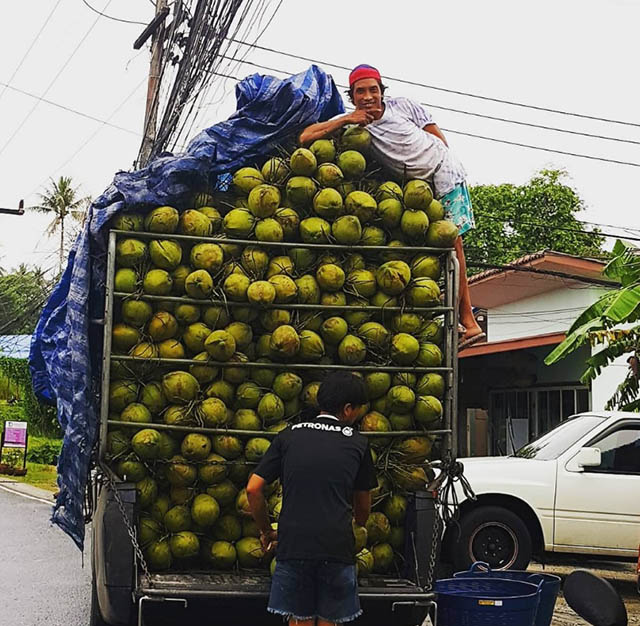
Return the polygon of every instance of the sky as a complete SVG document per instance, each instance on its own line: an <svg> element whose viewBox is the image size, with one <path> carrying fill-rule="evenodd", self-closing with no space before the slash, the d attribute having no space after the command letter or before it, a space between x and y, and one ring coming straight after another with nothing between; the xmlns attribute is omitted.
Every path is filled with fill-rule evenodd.
<svg viewBox="0 0 640 626"><path fill-rule="evenodd" d="M456 131L640 164L640 91L635 76L640 47L636 24L640 23L640 0L539 0L535 2L500 0L397 1L381 12L373 2L325 0L322 4L285 0L259 40L259 45L321 61L351 67L364 62L379 67L392 96L406 96L426 104L466 168L470 184L526 183L537 170L548 167L563 168L587 207L579 219L640 230L640 213L634 193L640 167L608 163L512 146L452 133ZM0 47L0 207L15 207L22 197L27 206L34 205L50 179L70 175L83 195L99 196L118 170L130 169L138 151L143 123L149 55L148 46L134 52L132 45L144 26L113 21L92 13L81 0L25 0L3 6L3 32ZM50 218L29 212L21 217L0 215L0 266L7 270L21 263L56 268L57 240L44 234ZM235 110L234 81L220 78L210 104L199 113L198 129L226 119ZM111 16L147 23L154 15L152 0L88 0L95 7ZM597 121L498 103L399 83L392 77L457 91L631 123L636 126ZM584 137L501 122L434 108L436 106L634 141L639 145ZM291 73L304 70L310 63L257 49L248 50L246 61ZM255 72L287 75L233 62L228 73L241 77ZM348 73L319 63L343 85ZM31 44L50 14L49 21L29 51ZM45 100L73 109L76 113L48 104ZM110 126L83 116L107 120Z"/></svg>

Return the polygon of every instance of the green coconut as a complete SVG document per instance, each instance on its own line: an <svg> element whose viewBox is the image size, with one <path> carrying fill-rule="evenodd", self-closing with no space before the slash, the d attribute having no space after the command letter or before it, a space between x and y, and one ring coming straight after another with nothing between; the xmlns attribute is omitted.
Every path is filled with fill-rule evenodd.
<svg viewBox="0 0 640 626"><path fill-rule="evenodd" d="M179 219L178 230L179 233L192 236L205 237L211 236L213 232L211 222L208 217L199 211L192 209L188 209L181 214Z"/></svg>
<svg viewBox="0 0 640 626"><path fill-rule="evenodd" d="M283 309L270 309L261 314L260 319L261 324L266 331L272 332L280 326L290 324L291 320L291 315L290 311ZM269 356L269 353L265 353L264 356Z"/></svg>
<svg viewBox="0 0 640 626"><path fill-rule="evenodd" d="M346 279L344 270L339 265L331 264L325 264L320 266L316 272L316 279L318 284L322 290L330 292L335 292L341 289L344 285Z"/></svg>
<svg viewBox="0 0 640 626"><path fill-rule="evenodd" d="M364 340L367 345L375 349L383 349L388 342L389 336L389 332L381 323L370 321L359 326L357 331L360 338Z"/></svg>
<svg viewBox="0 0 640 626"><path fill-rule="evenodd" d="M137 482L141 480L146 476L147 472L145 465L134 457L132 458L126 458L118 462L115 468L115 472L119 477L128 482Z"/></svg>
<svg viewBox="0 0 640 626"><path fill-rule="evenodd" d="M308 329L306 329L299 332L300 344L298 355L302 361L309 362L314 362L319 360L325 355L325 349L323 340L317 333Z"/></svg>
<svg viewBox="0 0 640 626"><path fill-rule="evenodd" d="M280 191L274 185L262 184L253 188L249 194L248 199L248 208L255 217L264 218L272 216L280 205L281 199Z"/></svg>
<svg viewBox="0 0 640 626"><path fill-rule="evenodd" d="M213 290L213 281L210 274L205 269L199 269L190 273L185 280L185 290L188 296L198 299L204 299L209 297Z"/></svg>
<svg viewBox="0 0 640 626"><path fill-rule="evenodd" d="M383 293L391 296L400 294L407 286L411 279L411 270L407 263L403 261L389 261L379 266L376 272L376 280L379 287Z"/></svg>
<svg viewBox="0 0 640 626"><path fill-rule="evenodd" d="M420 331L419 336L421 341L427 341L435 344L439 346L442 346L444 339L444 331L443 320L435 319L426 323Z"/></svg>
<svg viewBox="0 0 640 626"><path fill-rule="evenodd" d="M218 502L211 496L207 494L198 494L194 499L191 506L191 516L193 520L198 526L200 528L208 528L213 526L217 520L220 514L220 508Z"/></svg>
<svg viewBox="0 0 640 626"><path fill-rule="evenodd" d="M440 302L440 289L437 283L430 278L423 277L413 279L406 294L408 303L412 306L423 307L435 305Z"/></svg>
<svg viewBox="0 0 640 626"><path fill-rule="evenodd" d="M244 537L236 543L237 560L241 568L258 568L262 567L265 557L265 553L259 539L254 537Z"/></svg>
<svg viewBox="0 0 640 626"><path fill-rule="evenodd" d="M358 337L348 333L342 340L338 346L338 355L339 359L342 364L351 365L357 364L362 362L365 360L367 353L366 344Z"/></svg>
<svg viewBox="0 0 640 626"><path fill-rule="evenodd" d="M401 526L404 522L406 516L408 504L407 498L399 494L392 494L383 502L382 511L393 526Z"/></svg>
<svg viewBox="0 0 640 626"><path fill-rule="evenodd" d="M432 428L438 423L443 414L443 409L441 401L437 397L429 395L419 395L416 400L416 404L414 408L414 416L417 423L426 428Z"/></svg>
<svg viewBox="0 0 640 626"><path fill-rule="evenodd" d="M190 509L184 505L177 505L170 508L165 515L163 521L165 527L168 532L173 533L190 530L192 526L192 519Z"/></svg>
<svg viewBox="0 0 640 626"><path fill-rule="evenodd" d="M218 306L210 306L203 309L202 314L202 320L210 329L219 329L225 327L230 321L228 312L224 307Z"/></svg>
<svg viewBox="0 0 640 626"><path fill-rule="evenodd" d="M417 381L417 376L410 372L402 372L394 374L392 379L394 385L404 385L414 389Z"/></svg>
<svg viewBox="0 0 640 626"><path fill-rule="evenodd" d="M177 229L180 217L179 213L175 208L168 206L162 206L154 209L146 215L144 223L144 230L155 233L175 233Z"/></svg>
<svg viewBox="0 0 640 626"><path fill-rule="evenodd" d="M198 537L195 533L188 531L182 531L169 537L169 544L173 557L177 559L189 559L197 556L200 550L200 545Z"/></svg>
<svg viewBox="0 0 640 626"><path fill-rule="evenodd" d="M225 280L223 284L223 289L228 298L233 301L242 302L247 300L247 293L251 283L250 278L244 275L238 274L230 274Z"/></svg>
<svg viewBox="0 0 640 626"><path fill-rule="evenodd" d="M241 440L236 437L229 435L218 435L213 438L213 446L215 453L223 457L228 460L233 460L242 455L243 447Z"/></svg>
<svg viewBox="0 0 640 626"><path fill-rule="evenodd" d="M286 190L286 197L288 202L295 208L302 208L310 205L312 200L316 193L317 189L316 183L310 177L300 176L293 176L287 181Z"/></svg>
<svg viewBox="0 0 640 626"><path fill-rule="evenodd" d="M242 516L247 517L251 515L250 506L247 493L246 488L242 488L239 493L236 499L235 506L236 512Z"/></svg>
<svg viewBox="0 0 640 626"><path fill-rule="evenodd" d="M274 302L276 298L276 289L270 282L262 280L260 281L256 281L250 284L247 290L247 298L250 303L261 305L270 304Z"/></svg>
<svg viewBox="0 0 640 626"><path fill-rule="evenodd" d="M233 384L239 384L246 381L248 375L248 369L244 367L230 367L228 366L222 369L224 379ZM245 363L249 361L248 357L243 353L237 352L229 359L228 363Z"/></svg>
<svg viewBox="0 0 640 626"><path fill-rule="evenodd" d="M149 567L153 571L163 571L169 569L172 564L172 554L168 539L161 539L151 543L144 552L144 555Z"/></svg>
<svg viewBox="0 0 640 626"><path fill-rule="evenodd" d="M332 163L324 163L319 166L315 176L321 187L328 188L333 188L336 193L340 198L340 208L342 208L342 201L343 197L337 189L343 181L344 177L340 168L336 165ZM317 212L324 217L324 215L318 211Z"/></svg>
<svg viewBox="0 0 640 626"><path fill-rule="evenodd" d="M406 261L407 255L405 252L398 251L397 248L403 247L407 247L406 242L398 239L394 239L387 244L387 250L380 254L381 259L386 262L391 261Z"/></svg>
<svg viewBox="0 0 640 626"><path fill-rule="evenodd" d="M224 254L222 249L219 245L210 243L197 244L191 249L190 258L191 264L194 269L202 269L215 274L222 266L224 261Z"/></svg>
<svg viewBox="0 0 640 626"><path fill-rule="evenodd" d="M182 404L186 404L194 400L200 390L198 382L192 375L187 372L181 371L175 371L165 375L162 380L162 385L164 393L168 401Z"/></svg>
<svg viewBox="0 0 640 626"><path fill-rule="evenodd" d="M378 201L377 214L383 226L389 230L392 230L396 228L400 225L404 210L400 200L393 198L388 198Z"/></svg>
<svg viewBox="0 0 640 626"><path fill-rule="evenodd" d="M433 199L426 210L430 223L442 220L445 218L445 211L443 205L437 200Z"/></svg>
<svg viewBox="0 0 640 626"><path fill-rule="evenodd" d="M290 168L294 175L301 176L312 176L317 168L317 160L314 153L310 150L305 148L297 148L292 154L289 161Z"/></svg>
<svg viewBox="0 0 640 626"><path fill-rule="evenodd" d="M414 278L426 277L435 281L439 279L441 274L441 264L439 259L437 256L427 255L418 255L411 261L411 271Z"/></svg>
<svg viewBox="0 0 640 626"><path fill-rule="evenodd" d="M322 324L322 317L319 312L309 311L311 312L302 313L299 317L299 326L301 330L312 330L318 333Z"/></svg>
<svg viewBox="0 0 640 626"><path fill-rule="evenodd" d="M238 408L253 409L257 407L259 401L262 396L262 391L255 382L248 381L241 384L236 391L236 405Z"/></svg>
<svg viewBox="0 0 640 626"><path fill-rule="evenodd" d="M387 542L390 536L391 530L391 526L389 520L383 512L372 512L366 522L365 527L367 531L369 545L374 545Z"/></svg>
<svg viewBox="0 0 640 626"><path fill-rule="evenodd" d="M372 317L371 313L364 311L353 311L345 310L343 314L345 319L350 327L357 327L368 320ZM369 300L357 297L348 298L347 304L354 307L369 306Z"/></svg>
<svg viewBox="0 0 640 626"><path fill-rule="evenodd" d="M282 358L292 358L300 351L300 338L295 329L289 325L283 325L278 327L272 332L269 346L272 354L277 357Z"/></svg>
<svg viewBox="0 0 640 626"><path fill-rule="evenodd" d="M175 319L181 324L185 325L197 322L200 318L201 312L200 308L196 305L190 304L178 304L174 310Z"/></svg>
<svg viewBox="0 0 640 626"><path fill-rule="evenodd" d="M391 340L390 355L395 364L401 365L410 365L415 361L418 355L420 347L419 341L413 336L407 333L396 333Z"/></svg>
<svg viewBox="0 0 640 626"><path fill-rule="evenodd" d="M205 342L211 333L211 329L205 324L201 322L195 322L197 323L189 324L184 330L181 339L189 351L195 354L199 354L205 350Z"/></svg>
<svg viewBox="0 0 640 626"><path fill-rule="evenodd" d="M394 445L394 449L401 455L404 462L409 463L422 463L427 459L431 451L432 445L431 439L427 437L409 437Z"/></svg>
<svg viewBox="0 0 640 626"><path fill-rule="evenodd" d="M211 206L205 206L201 207L197 207L197 210L206 216L210 221L211 225L212 233L216 233L220 231L222 226L222 216L219 211L215 208Z"/></svg>
<svg viewBox="0 0 640 626"><path fill-rule="evenodd" d="M220 482L209 486L205 489L207 493L216 499L216 500L223 509L229 507L236 499L238 491L237 487L228 479L225 479ZM216 526L219 526L223 516L217 522ZM224 469L228 471L226 464ZM235 538L230 540L235 541Z"/></svg>
<svg viewBox="0 0 640 626"><path fill-rule="evenodd" d="M193 375L196 379L202 385L212 382L219 375L219 368L204 364L210 359L208 352L204 351L193 356L194 360L203 362L203 365L189 365L189 373Z"/></svg>
<svg viewBox="0 0 640 626"><path fill-rule="evenodd" d="M138 266L146 259L148 252L147 245L142 241L135 239L125 239L118 242L116 248L116 263L118 267L131 268Z"/></svg>
<svg viewBox="0 0 640 626"><path fill-rule="evenodd" d="M208 545L205 553L206 559L214 569L225 570L231 570L236 562L237 556L236 549L232 543L225 541L215 541Z"/></svg>
<svg viewBox="0 0 640 626"><path fill-rule="evenodd" d="M425 181L419 180L411 180L405 185L403 195L404 204L408 209L426 211L433 199L433 195L430 187Z"/></svg>
<svg viewBox="0 0 640 626"><path fill-rule="evenodd" d="M147 476L136 483L136 487L137 503L140 508L145 509L149 508L157 497L158 493L158 487L156 481L152 478Z"/></svg>
<svg viewBox="0 0 640 626"><path fill-rule="evenodd" d="M367 532L365 527L357 525L353 520L352 525L354 540L355 552L356 554L365 548L367 544Z"/></svg>
<svg viewBox="0 0 640 626"><path fill-rule="evenodd" d="M194 461L202 461L208 457L211 452L211 440L206 435L198 433L188 433L184 438L181 445L181 453L187 460Z"/></svg>
<svg viewBox="0 0 640 626"><path fill-rule="evenodd" d="M393 331L397 333L407 333L411 335L416 335L422 328L424 324L424 320L420 315L413 313L400 313L392 317L391 324Z"/></svg>
<svg viewBox="0 0 640 626"><path fill-rule="evenodd" d="M370 402L370 406L371 410L384 414L388 413L387 412L386 401L386 391L385 395L375 399Z"/></svg>
<svg viewBox="0 0 640 626"><path fill-rule="evenodd" d="M328 139L320 139L315 141L310 145L309 149L314 155L318 164L322 164L330 162L334 160L336 153L334 142Z"/></svg>
<svg viewBox="0 0 640 626"><path fill-rule="evenodd" d="M147 324L147 332L153 341L159 342L175 337L178 331L178 323L175 317L166 311L159 311L154 314Z"/></svg>
<svg viewBox="0 0 640 626"><path fill-rule="evenodd" d="M375 563L373 555L369 550L365 548L356 554L356 565L357 573L358 577L365 577L369 575L373 572L374 565Z"/></svg>
<svg viewBox="0 0 640 626"><path fill-rule="evenodd" d="M365 157L359 152L355 150L346 150L337 157L337 164L344 176L348 180L356 180L362 177L365 171L367 163Z"/></svg>
<svg viewBox="0 0 640 626"><path fill-rule="evenodd" d="M281 225L283 232L283 240L290 241L295 240L297 237L299 229L300 219L298 213L293 209L288 207L284 207L276 210L273 218Z"/></svg>
<svg viewBox="0 0 640 626"><path fill-rule="evenodd" d="M300 224L300 235L303 242L308 243L328 243L331 230L330 224L324 219L317 217L311 217L302 220Z"/></svg>
<svg viewBox="0 0 640 626"><path fill-rule="evenodd" d="M244 239L250 235L254 227L257 218L248 210L243 208L235 208L228 212L223 219L223 226L225 234L230 238Z"/></svg>
<svg viewBox="0 0 640 626"><path fill-rule="evenodd" d="M417 392L421 395L434 396L439 399L444 399L445 383L444 379L440 374L434 373L427 373L418 380L416 388Z"/></svg>
<svg viewBox="0 0 640 626"><path fill-rule="evenodd" d="M340 139L340 145L343 150L356 150L365 152L370 148L371 142L371 135L367 129L359 125L351 125L346 127Z"/></svg>
<svg viewBox="0 0 640 626"><path fill-rule="evenodd" d="M178 449L178 445L176 440L169 434L160 430L160 441L158 458L166 461L173 457L177 453Z"/></svg>
<svg viewBox="0 0 640 626"><path fill-rule="evenodd" d="M316 256L314 252L306 248L295 248L289 251L289 255L292 260L295 269L297 273L303 273L315 262Z"/></svg>
<svg viewBox="0 0 640 626"><path fill-rule="evenodd" d="M222 514L219 518L212 530L213 537L219 541L236 542L242 537L242 527L241 522L235 515L227 514ZM209 491L213 488L210 488L206 491ZM232 483L228 483L232 486Z"/></svg>
<svg viewBox="0 0 640 626"><path fill-rule="evenodd" d="M262 278L266 273L269 263L269 256L266 251L256 246L247 246L243 251L241 257L241 262L242 266L249 276L256 278Z"/></svg>
<svg viewBox="0 0 640 626"><path fill-rule="evenodd" d="M268 279L269 282L273 287L275 291L275 302L282 303L290 302L296 299L298 289L296 283L291 277L284 274L277 274Z"/></svg>
<svg viewBox="0 0 640 626"><path fill-rule="evenodd" d="M171 502L170 498L168 494L160 494L156 500L149 509L149 513L152 519L157 522L162 524L163 522L164 516L171 507Z"/></svg>
<svg viewBox="0 0 640 626"><path fill-rule="evenodd" d="M198 474L196 467L188 462L181 455L176 455L170 459L166 467L165 472L166 478L171 485L179 487L187 487L191 485L196 481Z"/></svg>
<svg viewBox="0 0 640 626"><path fill-rule="evenodd" d="M136 291L139 279L137 273L132 268L121 268L116 271L114 279L114 288L116 292L132 293Z"/></svg>
<svg viewBox="0 0 640 626"><path fill-rule="evenodd" d="M323 188L314 196L313 203L314 210L317 215L326 220L333 220L342 214L344 209L343 199L339 192L330 187Z"/></svg>
<svg viewBox="0 0 640 626"><path fill-rule="evenodd" d="M363 255L356 253L350 253L344 260L343 265L345 272L349 273L360 270L364 270L366 268L366 264Z"/></svg>
<svg viewBox="0 0 640 626"><path fill-rule="evenodd" d="M130 350L129 355L136 358L149 361L158 358L159 354L156 344L148 342L140 342Z"/></svg>
<svg viewBox="0 0 640 626"><path fill-rule="evenodd" d="M270 260L267 268L266 277L268 279L278 275L285 275L291 277L294 273L294 265L292 259L288 256L274 256Z"/></svg>
<svg viewBox="0 0 640 626"><path fill-rule="evenodd" d="M442 248L452 248L458 236L458 227L452 222L445 220L440 220L431 224L427 232L425 242L427 246Z"/></svg>
<svg viewBox="0 0 640 626"><path fill-rule="evenodd" d="M265 162L261 170L262 175L265 181L269 183L283 183L289 172L289 168L286 162L282 159L278 157L272 157Z"/></svg>
<svg viewBox="0 0 640 626"><path fill-rule="evenodd" d="M172 279L170 274L166 270L158 269L153 269L145 274L143 281L143 290L144 294L163 296L169 295L172 290Z"/></svg>
<svg viewBox="0 0 640 626"><path fill-rule="evenodd" d="M255 228L255 237L258 241L273 242L280 242L284 240L284 230L279 222L273 218L266 218L258 221Z"/></svg>
<svg viewBox="0 0 640 626"><path fill-rule="evenodd" d="M168 425L191 426L196 424L189 407L181 405L173 405L166 408L163 413L163 422Z"/></svg>
<svg viewBox="0 0 640 626"><path fill-rule="evenodd" d="M406 413L389 413L389 420L391 424L392 430L396 431L400 431L413 430L414 426L413 415Z"/></svg>
<svg viewBox="0 0 640 626"><path fill-rule="evenodd" d="M416 365L423 367L437 367L441 365L443 360L443 356L442 352L438 346L429 342L421 342L418 355L416 359Z"/></svg>
<svg viewBox="0 0 640 626"><path fill-rule="evenodd" d="M299 303L308 304L319 304L321 295L320 289L315 277L311 275L305 275L295 280L297 288L297 298Z"/></svg>
<svg viewBox="0 0 640 626"><path fill-rule="evenodd" d="M147 460L153 460L159 457L161 435L156 429L146 428L135 433L131 440L131 446L136 454L142 459Z"/></svg>
<svg viewBox="0 0 640 626"><path fill-rule="evenodd" d="M374 561L373 572L379 574L383 574L389 571L393 563L394 557L394 552L392 546L388 543L379 543L371 547L371 551ZM389 532L389 540L391 536Z"/></svg>
<svg viewBox="0 0 640 626"><path fill-rule="evenodd" d="M292 417L298 414L300 410L300 402L299 398L295 398L291 401L285 403L285 417ZM282 420L271 425L267 429L268 432L273 432L277 433L282 431L289 427L289 425L287 421Z"/></svg>
<svg viewBox="0 0 640 626"><path fill-rule="evenodd" d="M241 456L234 461L230 466L229 471L229 478L234 484L240 488L247 484L248 478L255 466L247 463L245 459Z"/></svg>
<svg viewBox="0 0 640 626"><path fill-rule="evenodd" d="M255 437L248 440L245 447L245 456L247 461L256 463L260 461L270 446L270 442L267 438Z"/></svg>
<svg viewBox="0 0 640 626"><path fill-rule="evenodd" d="M367 391L368 398L371 400L378 398L385 395L391 386L391 377L389 373L385 372L369 372L364 376L364 380Z"/></svg>
<svg viewBox="0 0 640 626"><path fill-rule="evenodd" d="M305 406L319 408L317 397L318 393L321 383L318 381L314 381L304 386L302 393L302 401Z"/></svg>
<svg viewBox="0 0 640 626"><path fill-rule="evenodd" d="M407 209L402 214L400 222L400 227L403 235L412 240L418 242L422 242L425 238L429 223L428 217L425 211L417 210L411 210Z"/></svg>
<svg viewBox="0 0 640 626"><path fill-rule="evenodd" d="M107 435L107 448L110 456L113 457L119 456L129 451L131 442L130 438L125 432L117 430L118 431L110 431Z"/></svg>
<svg viewBox="0 0 640 626"><path fill-rule="evenodd" d="M294 399L301 393L303 386L303 381L301 377L292 372L282 372L275 377L272 388L275 393L285 402Z"/></svg>
<svg viewBox="0 0 640 626"><path fill-rule="evenodd" d="M267 393L261 398L257 408L257 413L264 423L268 424L279 421L284 417L284 404L281 398L274 393Z"/></svg>
<svg viewBox="0 0 640 626"><path fill-rule="evenodd" d="M364 227L360 244L364 246L384 246L386 243L386 234L383 229L376 226L368 225Z"/></svg>
<svg viewBox="0 0 640 626"><path fill-rule="evenodd" d="M139 331L135 328L126 324L114 324L112 331L112 347L116 352L125 353L127 352L140 341L141 337Z"/></svg>
<svg viewBox="0 0 640 626"><path fill-rule="evenodd" d="M388 410L399 413L407 413L413 409L416 400L415 391L404 385L394 385L388 390L386 397Z"/></svg>
<svg viewBox="0 0 640 626"><path fill-rule="evenodd" d="M401 200L403 196L403 192L401 187L395 182L391 181L386 181L381 184L377 187L376 194L376 198L379 202L385 200L392 199L397 201Z"/></svg>
<svg viewBox="0 0 640 626"><path fill-rule="evenodd" d="M245 430L258 431L262 429L262 423L256 412L252 409L243 408L236 411L231 422L231 427L236 429ZM257 408L257 401L256 406Z"/></svg>
<svg viewBox="0 0 640 626"><path fill-rule="evenodd" d="M323 320L320 330L320 334L325 342L330 345L337 346L344 338L348 332L348 325L345 319L335 316Z"/></svg>
<svg viewBox="0 0 640 626"><path fill-rule="evenodd" d="M151 413L145 405L135 402L126 406L122 411L120 415L120 420L122 421L136 423L150 423L153 421Z"/></svg>
<svg viewBox="0 0 640 626"><path fill-rule="evenodd" d="M141 516L138 523L138 541L141 547L145 548L155 541L159 540L164 533L164 529L160 523L151 517L145 516Z"/></svg>
<svg viewBox="0 0 640 626"><path fill-rule="evenodd" d="M137 213L122 213L113 219L112 228L119 230L130 231L142 231L144 228L144 215Z"/></svg>
<svg viewBox="0 0 640 626"><path fill-rule="evenodd" d="M326 292L321 294L321 298L320 302L321 306L345 306L347 302L346 294L342 291L336 292Z"/></svg>
<svg viewBox="0 0 640 626"><path fill-rule="evenodd" d="M173 286L172 291L173 295L181 296L181 295L185 294L185 285L186 279L191 272L190 266L186 265L180 265L172 271L171 274L173 282Z"/></svg>
<svg viewBox="0 0 640 626"><path fill-rule="evenodd" d="M182 248L177 242L170 240L152 240L148 245L149 256L154 265L158 268L166 270L173 270L180 265L182 258Z"/></svg>
<svg viewBox="0 0 640 626"><path fill-rule="evenodd" d="M371 220L375 215L377 210L377 204L374 198L369 194L363 191L353 191L346 196L345 203L345 209L348 214L357 216L361 223L361 224L365 224Z"/></svg>
<svg viewBox="0 0 640 626"><path fill-rule="evenodd" d="M392 430L389 420L382 414L376 411L371 411L362 418L360 429L363 432L391 432ZM388 439L376 437L370 440L373 447L380 447L388 444Z"/></svg>
<svg viewBox="0 0 640 626"><path fill-rule="evenodd" d="M233 185L240 194L248 195L252 189L261 184L264 183L264 178L262 173L257 169L250 167L243 167L236 171L233 176Z"/></svg>
<svg viewBox="0 0 640 626"><path fill-rule="evenodd" d="M362 226L360 220L354 215L347 215L336 218L331 227L331 232L337 243L344 245L354 245L361 241L362 233Z"/></svg>

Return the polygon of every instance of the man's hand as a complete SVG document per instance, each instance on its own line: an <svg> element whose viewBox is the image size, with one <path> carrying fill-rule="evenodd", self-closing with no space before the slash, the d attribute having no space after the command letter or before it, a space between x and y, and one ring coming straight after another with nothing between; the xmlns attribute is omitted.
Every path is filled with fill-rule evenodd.
<svg viewBox="0 0 640 626"><path fill-rule="evenodd" d="M274 551L277 545L277 531L273 529L266 532L260 531L260 541L265 553L269 554Z"/></svg>
<svg viewBox="0 0 640 626"><path fill-rule="evenodd" d="M354 124L365 126L372 122L376 119L373 111L366 110L362 109L355 109L352 113L348 114L348 122Z"/></svg>

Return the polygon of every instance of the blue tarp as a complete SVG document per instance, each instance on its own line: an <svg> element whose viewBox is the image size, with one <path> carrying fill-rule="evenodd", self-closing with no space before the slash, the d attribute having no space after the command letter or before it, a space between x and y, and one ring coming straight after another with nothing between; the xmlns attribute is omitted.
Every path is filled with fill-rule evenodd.
<svg viewBox="0 0 640 626"><path fill-rule="evenodd" d="M106 269L107 236L111 219L123 210L145 211L160 205L183 206L195 189L205 189L215 181L217 176L244 165L252 165L263 156L274 153L279 145L311 123L326 120L344 111L343 103L333 79L316 66L311 66L308 70L285 80L254 74L241 81L236 88L237 109L232 118L208 128L195 137L183 155L160 155L147 167L139 171L117 173L110 187L92 203L86 224L69 257L66 269L42 313L31 344L30 362L35 392L41 399L57 404L58 417L64 434L64 441L58 464L58 484L60 489L51 520L70 535L81 550L84 544L83 500L91 455L98 432L98 400L102 333L89 323L91 319L102 317Z"/></svg>

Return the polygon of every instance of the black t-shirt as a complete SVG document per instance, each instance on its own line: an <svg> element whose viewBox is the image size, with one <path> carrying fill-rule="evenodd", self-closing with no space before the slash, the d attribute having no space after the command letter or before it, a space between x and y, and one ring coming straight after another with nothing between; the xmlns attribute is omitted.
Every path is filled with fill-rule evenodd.
<svg viewBox="0 0 640 626"><path fill-rule="evenodd" d="M278 525L278 543L277 560L298 559L321 560L354 563L354 539L352 529L352 504L354 491L368 491L378 486L368 440L352 426L341 424L334 416L320 415L314 420L294 425L278 434L254 472L269 483L280 477L283 488L283 503Z"/></svg>

